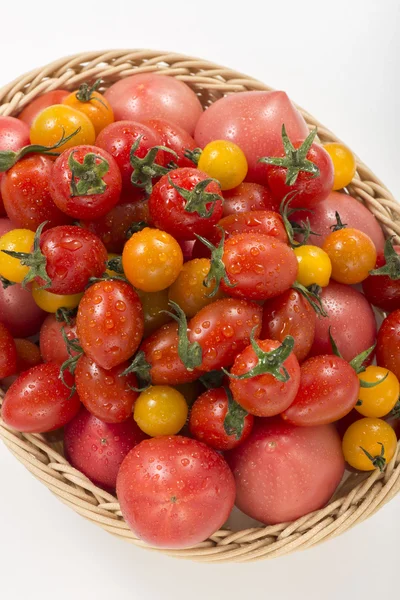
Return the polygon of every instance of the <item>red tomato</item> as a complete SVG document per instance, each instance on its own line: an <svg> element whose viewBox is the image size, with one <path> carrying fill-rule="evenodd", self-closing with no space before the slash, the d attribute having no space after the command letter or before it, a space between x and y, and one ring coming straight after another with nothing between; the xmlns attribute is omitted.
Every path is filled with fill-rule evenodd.
<svg viewBox="0 0 400 600"><path fill-rule="evenodd" d="M43 221L49 221L45 228L49 228L69 223L71 221L54 203L49 191L51 170L54 162L48 157L40 155L31 155L20 160L4 174L1 183L1 192L6 212L15 227L28 229L35 231Z"/></svg>
<svg viewBox="0 0 400 600"><path fill-rule="evenodd" d="M84 220L100 218L106 214L118 203L122 188L122 179L117 163L109 153L100 148L88 145L82 145L65 150L54 162L50 184L50 193L54 202L62 212L72 217Z"/></svg>
<svg viewBox="0 0 400 600"><path fill-rule="evenodd" d="M205 173L194 168L174 169L169 175L164 175L154 187L149 199L149 210L151 219L155 226L166 231L177 239L193 240L196 234L207 237L212 233L214 227L222 217L223 199L219 184L212 180L204 189L198 185L210 178ZM174 188L174 184L185 191L181 192Z"/></svg>
<svg viewBox="0 0 400 600"><path fill-rule="evenodd" d="M38 333L42 323L46 317L46 313L38 307L33 298L30 290L23 288L21 284L16 284L11 286L6 289L0 284L0 319L7 327L10 331L13 337L28 337Z"/></svg>
<svg viewBox="0 0 400 600"><path fill-rule="evenodd" d="M230 190L223 191L224 200L223 215L225 217L229 215L238 213L262 210L279 211L280 203L273 198L269 189L259 184L245 182Z"/></svg>
<svg viewBox="0 0 400 600"><path fill-rule="evenodd" d="M64 322L57 321L55 314L49 314L44 321L40 330L40 350L44 362L53 362L60 365L66 361L69 357L68 350L62 335L62 329L69 340L77 339L75 319L72 320L70 325ZM73 356L77 354L72 350L71 353Z"/></svg>
<svg viewBox="0 0 400 600"><path fill-rule="evenodd" d="M117 496L120 503L122 514L132 530L139 538L153 546L173 548L182 548L192 546L201 542L217 531L225 522L233 506L235 497L235 486L233 477L224 459L215 451L198 441L179 436L172 436L146 440L133 449L123 461L117 479Z"/></svg>
<svg viewBox="0 0 400 600"><path fill-rule="evenodd" d="M386 259L382 250L377 255L375 269L381 269L386 266L390 274L386 275L369 275L362 283L363 292L370 303L387 312L391 312L400 308L400 279L394 278L399 276L400 254L400 246L393 246L389 241L388 262ZM399 255L399 259L395 259L396 255Z"/></svg>
<svg viewBox="0 0 400 600"><path fill-rule="evenodd" d="M303 426L325 425L336 421L342 418L354 408L358 400L360 385L356 372L345 359L332 355L321 355L306 360L301 367L300 387L294 401L284 412L281 417L294 425Z"/></svg>
<svg viewBox="0 0 400 600"><path fill-rule="evenodd" d="M295 341L294 349L293 351L299 362L303 361L307 356L312 346L314 339L316 324L316 313L301 293L294 289L290 289L279 296L265 302L263 309L263 326L260 334L261 339L267 339L276 340L282 342L287 335L291 335Z"/></svg>
<svg viewBox="0 0 400 600"><path fill-rule="evenodd" d="M0 151L14 151L14 153L30 143L29 128L26 124L13 117L4 116L0 116ZM2 199L0 194L0 216L4 216L5 212ZM0 184L4 174L5 173L0 173Z"/></svg>
<svg viewBox="0 0 400 600"><path fill-rule="evenodd" d="M20 373L29 369L43 362L42 359L39 347L34 343L26 339L15 338L14 340L17 353L17 373Z"/></svg>
<svg viewBox="0 0 400 600"><path fill-rule="evenodd" d="M315 427L296 427L277 418L272 420L261 420L257 422L250 437L240 446L227 454L227 459L234 475L237 487L236 504L245 514L266 524L271 525L295 520L326 505L340 482L344 473L345 465L339 436L333 424Z"/></svg>
<svg viewBox="0 0 400 600"><path fill-rule="evenodd" d="M197 122L203 110L199 100L195 93L184 83L175 78L151 73L144 73L130 76L115 83L105 92L105 96L113 108L115 120L121 120L125 119L137 121L145 121L149 119L165 119L174 123L186 130L189 134L193 134Z"/></svg>
<svg viewBox="0 0 400 600"><path fill-rule="evenodd" d="M226 216L220 220L211 241L214 243L220 240L222 236L221 229L225 232L225 239L241 233L255 233L267 235L275 238L285 243L288 243L288 237L283 222L282 218L279 213L273 211L261 210L239 213Z"/></svg>
<svg viewBox="0 0 400 600"><path fill-rule="evenodd" d="M138 347L143 335L144 324L142 306L138 295L130 285L118 280L106 281L96 283L87 289L79 305L76 324L78 337L85 354L102 367L108 370L126 361L134 354Z"/></svg>
<svg viewBox="0 0 400 600"><path fill-rule="evenodd" d="M122 423L106 424L83 408L79 413L64 429L64 448L66 457L73 467L79 470L85 475L96 485L110 491L115 489L118 471L123 460L132 448L147 437L139 428L132 418Z"/></svg>
<svg viewBox="0 0 400 600"><path fill-rule="evenodd" d="M0 321L0 380L15 374L17 369L17 352L15 343L11 334L7 327Z"/></svg>
<svg viewBox="0 0 400 600"><path fill-rule="evenodd" d="M226 390L223 388L215 388L207 391L200 395L195 401L191 409L189 421L190 432L193 437L205 443L209 446L217 450L226 451L234 448L241 444L250 435L254 421L254 417L246 412L235 402L229 402Z"/></svg>
<svg viewBox="0 0 400 600"><path fill-rule="evenodd" d="M338 432L341 439L343 439L344 435L349 427L355 422L365 417L355 409L351 411L341 419L334 424ZM349 468L348 464L346 468Z"/></svg>
<svg viewBox="0 0 400 600"><path fill-rule="evenodd" d="M43 110L48 107L57 104L62 104L64 99L69 95L69 92L65 90L53 90L48 92L47 92L28 103L18 116L19 119L27 124L29 128L30 128L37 115Z"/></svg>
<svg viewBox="0 0 400 600"><path fill-rule="evenodd" d="M376 323L374 314L370 305L364 296L352 287L334 282L331 282L327 287L323 288L320 295L323 306L328 315L327 317L317 317L314 342L309 355L332 354L332 348L329 336L329 328L341 354L346 361L350 361L356 356L373 345L376 338Z"/></svg>
<svg viewBox="0 0 400 600"><path fill-rule="evenodd" d="M131 388L138 388L137 378L133 373L120 377L124 370L129 366L128 361L109 370L105 370L84 354L78 361L75 372L75 377L77 392L84 406L96 417L107 423L120 423L132 416L134 403L139 394Z"/></svg>
<svg viewBox="0 0 400 600"><path fill-rule="evenodd" d="M70 398L71 390L59 379L60 367L54 363L45 363L34 367L22 373L5 394L2 407L2 417L5 423L16 430L27 433L42 433L58 429L70 421L78 412L81 405L77 394L75 392ZM74 377L68 372L64 372L64 378L68 386L72 386Z"/></svg>
<svg viewBox="0 0 400 600"><path fill-rule="evenodd" d="M291 139L305 139L308 134L308 128L302 116L292 103L284 91L254 91L237 94L231 94L218 100L209 107L200 118L197 124L194 137L197 144L203 149L211 140L230 140L239 146L245 154L248 164L248 173L245 180L256 183L265 183L266 166L257 161L264 156L272 156L275 150L283 148L281 132L284 123L288 134Z"/></svg>
<svg viewBox="0 0 400 600"><path fill-rule="evenodd" d="M378 334L376 353L377 364L382 367L387 368L393 372L399 380L400 378L400 309L393 312L384 319Z"/></svg>
<svg viewBox="0 0 400 600"><path fill-rule="evenodd" d="M270 417L279 414L289 407L294 400L298 391L300 383L300 369L298 361L292 351L282 363L278 361L275 365L282 376L284 368L288 375L288 380L279 379L266 369L259 375L248 375L248 378L239 379L236 377L251 373L253 369L259 365L259 358L252 345L248 345L236 358L231 370L230 388L234 399L239 404L249 413L260 417ZM258 354L269 353L282 345L278 342L271 340L257 340L257 344L259 348Z"/></svg>
<svg viewBox="0 0 400 600"><path fill-rule="evenodd" d="M177 154L178 158L170 157L181 168L188 167L192 168L194 166L193 161L186 157L184 154L186 150L193 151L196 147L196 143L192 136L184 129L178 125L165 119L154 118L143 122L143 124L155 130L160 136L162 145L171 149Z"/></svg>
<svg viewBox="0 0 400 600"><path fill-rule="evenodd" d="M0 237L6 233L10 231L15 228L15 227L11 221L7 218L0 218Z"/></svg>

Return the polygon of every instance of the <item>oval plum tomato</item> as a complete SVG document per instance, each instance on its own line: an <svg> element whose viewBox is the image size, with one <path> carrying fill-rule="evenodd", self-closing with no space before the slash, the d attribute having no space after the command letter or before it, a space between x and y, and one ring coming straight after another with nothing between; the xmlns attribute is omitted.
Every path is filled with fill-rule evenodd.
<svg viewBox="0 0 400 600"><path fill-rule="evenodd" d="M218 182L209 178L206 174L197 169L190 168L172 170L168 175L164 175L154 187L149 199L149 210L151 219L155 226L166 231L178 239L193 240L196 234L207 237L221 218L223 209L223 198Z"/></svg>
<svg viewBox="0 0 400 600"><path fill-rule="evenodd" d="M177 156L173 160L180 168L193 167L193 161L184 155L186 151L193 151L196 147L195 139L184 129L175 123L162 119L150 119L142 122L143 124L155 130L159 135L161 139L161 144L174 151Z"/></svg>
<svg viewBox="0 0 400 600"><path fill-rule="evenodd" d="M209 142L201 152L198 162L198 168L209 176L219 181L222 190L227 190L235 188L242 183L247 174L248 168L246 158L242 150L237 145L232 142L224 140L217 140Z"/></svg>
<svg viewBox="0 0 400 600"><path fill-rule="evenodd" d="M184 396L177 390L169 386L150 386L139 395L134 407L134 419L142 431L153 437L157 437L167 435L175 435L182 429L186 422L188 413L188 407Z"/></svg>
<svg viewBox="0 0 400 600"><path fill-rule="evenodd" d="M143 335L143 313L140 299L131 286L124 282L117 280L107 280L96 283L87 289L79 305L76 322L78 338L85 354L100 366L108 370L122 363L131 357L138 347Z"/></svg>
<svg viewBox="0 0 400 600"><path fill-rule="evenodd" d="M133 373L123 374L129 363L123 363L111 369L106 370L98 365L87 356L82 355L76 364L75 377L76 388L81 401L92 414L106 423L120 423L132 417L133 406L139 394L133 388L139 387L136 377Z"/></svg>
<svg viewBox="0 0 400 600"><path fill-rule="evenodd" d="M369 383L378 384L371 388L360 387L358 398L360 398L355 407L356 411L366 417L383 417L389 414L395 406L399 398L400 390L400 386L398 378L389 370L374 365L370 365L362 372L358 375L359 379Z"/></svg>
<svg viewBox="0 0 400 600"><path fill-rule="evenodd" d="M332 347L329 335L329 328L341 354L345 360L350 361L357 355L371 347L375 343L377 329L375 317L372 308L364 296L353 288L332 281L327 287L322 289L320 296L323 307L328 316L317 317L314 341L310 352L311 356L332 353Z"/></svg>
<svg viewBox="0 0 400 600"><path fill-rule="evenodd" d="M113 111L110 104L104 96L97 91L101 80L97 80L91 87L86 83L81 84L78 89L68 95L62 100L62 104L67 105L85 114L90 120L94 127L96 136L108 125L114 121Z"/></svg>
<svg viewBox="0 0 400 600"><path fill-rule="evenodd" d="M50 184L50 194L56 206L64 213L72 217L84 220L95 219L104 216L118 203L122 188L122 179L117 163L109 153L97 147L87 145L83 146L76 146L65 151L54 162Z"/></svg>
<svg viewBox="0 0 400 600"><path fill-rule="evenodd" d="M32 155L20 160L3 175L1 186L1 191L5 209L9 218L13 223L15 227L27 229L35 231L42 222L47 221L46 228L67 224L71 221L54 203L49 191L53 161L49 157L38 155Z"/></svg>
<svg viewBox="0 0 400 600"><path fill-rule="evenodd" d="M349 465L358 470L365 471L371 471L378 468L382 471L386 465L393 457L396 451L397 442L396 435L392 427L383 420L375 418L363 418L350 425L343 438L343 452L345 459Z"/></svg>
<svg viewBox="0 0 400 600"><path fill-rule="evenodd" d="M350 184L355 174L357 165L355 157L351 151L351 150L341 143L332 142L324 144L324 148L328 153L331 158L333 164L334 174L333 190L338 190L343 188Z"/></svg>
<svg viewBox="0 0 400 600"><path fill-rule="evenodd" d="M281 417L294 425L303 426L312 426L329 424L341 419L353 409L357 403L360 386L359 380L355 371L350 364L343 359L333 355L320 355L307 360L301 365L300 386L293 403L283 412Z"/></svg>
<svg viewBox="0 0 400 600"><path fill-rule="evenodd" d="M237 487L236 504L238 508L251 517L265 524L276 524L295 520L326 505L342 479L345 467L339 436L333 424L315 427L296 427L277 418L257 421L250 437L236 449L225 455L233 472Z"/></svg>
<svg viewBox="0 0 400 600"><path fill-rule="evenodd" d="M230 450L238 446L250 435L254 421L254 417L248 413L229 397L229 392L224 388L215 388L207 391L200 395L195 401L191 410L189 422L190 432L193 437L213 448L220 451L225 451Z"/></svg>
<svg viewBox="0 0 400 600"><path fill-rule="evenodd" d="M17 338L14 340L17 353L17 373L23 372L43 362L42 359L39 347L34 343L29 340Z"/></svg>
<svg viewBox="0 0 400 600"><path fill-rule="evenodd" d="M400 246L394 245L389 237L383 251L378 252L374 270L369 275L362 283L363 291L368 301L375 306L387 312L391 312L400 308Z"/></svg>
<svg viewBox="0 0 400 600"><path fill-rule="evenodd" d="M77 469L85 475L96 485L109 490L114 490L116 486L117 476L121 463L130 450L147 437L138 427L132 419L119 423L108 424L103 422L83 408L79 413L64 429L64 448L67 460Z"/></svg>
<svg viewBox="0 0 400 600"><path fill-rule="evenodd" d="M5 423L16 430L27 433L42 433L58 429L70 421L78 412L81 405L78 395L74 393L71 397L71 389L73 382L73 376L68 372L64 372L64 378L68 387L59 379L60 367L55 363L45 363L36 366L21 374L8 390L5 395L2 407L2 417Z"/></svg>
<svg viewBox="0 0 400 600"><path fill-rule="evenodd" d="M303 361L307 356L313 344L316 324L316 313L301 293L294 289L290 289L277 297L266 301L263 307L263 324L260 337L262 339L270 339L282 342L287 335L294 337L294 347L293 351L299 362Z"/></svg>
<svg viewBox="0 0 400 600"><path fill-rule="evenodd" d="M34 120L41 111L50 106L57 104L62 104L64 99L69 95L68 91L60 89L47 92L42 95L37 97L26 105L24 109L19 114L17 118L27 124L30 129Z"/></svg>
<svg viewBox="0 0 400 600"><path fill-rule="evenodd" d="M174 436L145 440L130 452L121 465L117 480L117 494L123 516L132 530L139 538L153 546L172 548L184 548L200 543L220 528L228 517L233 506L235 497L235 484L231 471L223 458L215 451L198 441L179 436Z"/></svg>
<svg viewBox="0 0 400 600"><path fill-rule="evenodd" d="M58 321L54 314L49 314L43 323L40 332L40 342L39 340L41 354L44 362L52 362L60 365L66 361L69 357L66 344L61 331L64 330L65 335L70 341L77 338L75 319L72 319L69 324L62 321ZM77 354L71 349L71 355L73 356Z"/></svg>
<svg viewBox="0 0 400 600"><path fill-rule="evenodd" d="M223 293L220 289L211 299L208 294L212 293L214 287L212 283L209 288L205 287L203 283L210 270L210 259L195 259L189 261L184 264L178 277L170 287L168 293L169 299L177 303L188 317L192 317L204 307L216 300L223 297Z"/></svg>
<svg viewBox="0 0 400 600"><path fill-rule="evenodd" d="M32 336L38 333L43 322L47 314L38 307L33 298L30 290L22 287L19 283L5 289L0 284L0 321L4 323L10 331L13 337L17 337Z"/></svg>
<svg viewBox="0 0 400 600"><path fill-rule="evenodd" d="M287 337L282 344L273 340L261 340L255 341L253 336L252 344L248 346L236 357L230 373L230 387L234 400L248 412L259 417L270 417L280 414L292 404L298 391L300 383L300 369L298 361L292 350L293 346L288 341L292 338Z"/></svg>
<svg viewBox="0 0 400 600"><path fill-rule="evenodd" d="M7 327L0 321L0 380L15 374L17 370L17 352L15 343L11 334Z"/></svg>
<svg viewBox="0 0 400 600"><path fill-rule="evenodd" d="M67 149L75 146L87 144L92 145L95 140L95 131L93 125L87 116L83 113L63 104L56 104L46 108L38 114L32 124L30 131L30 138L32 145L53 146L59 143L61 139L71 136L75 131L76 133L71 138L58 146L57 152L62 152Z"/></svg>
<svg viewBox="0 0 400 600"><path fill-rule="evenodd" d="M278 212L280 203L273 198L270 191L264 186L259 184L244 182L235 188L223 192L224 201L223 212L224 217L233 214L237 214L242 212L246 212L262 210L268 210Z"/></svg>
<svg viewBox="0 0 400 600"><path fill-rule="evenodd" d="M384 319L378 334L376 353L377 364L382 367L388 369L394 373L399 380L400 378L400 309L394 311Z"/></svg>
<svg viewBox="0 0 400 600"><path fill-rule="evenodd" d="M124 78L109 87L104 96L110 103L114 111L115 120L121 120L126 119L141 122L150 119L165 119L177 124L192 135L196 124L203 110L199 100L195 93L184 83L175 78L151 73L143 73Z"/></svg>
<svg viewBox="0 0 400 600"><path fill-rule="evenodd" d="M32 296L38 307L48 313L55 313L60 309L73 309L77 307L83 295L82 293L69 295L54 294L38 286L37 282L34 282L31 288Z"/></svg>
<svg viewBox="0 0 400 600"><path fill-rule="evenodd" d="M20 253L28 253L30 252L34 242L35 236L34 232L26 229L13 229L3 235L0 239L0 275L4 278L17 283L21 283L27 275L29 271L29 267L23 266L19 260L3 252L3 250Z"/></svg>
<svg viewBox="0 0 400 600"><path fill-rule="evenodd" d="M302 116L292 103L284 91L254 91L228 95L214 102L202 115L197 124L194 137L198 146L204 148L211 140L230 140L239 146L245 154L248 164L247 180L256 183L265 183L265 166L258 162L260 157L273 155L274 150L283 148L281 133L282 126L284 123L288 134L293 139L305 139L308 134L308 128Z"/></svg>
<svg viewBox="0 0 400 600"><path fill-rule="evenodd" d="M257 211L245 212L236 214L232 214L222 218L218 223L218 228L215 229L215 234L211 240L213 242L221 240L222 235L221 228L225 233L225 239L241 233L257 233L267 235L275 238L285 243L289 242L282 218L277 212L258 210Z"/></svg>
<svg viewBox="0 0 400 600"><path fill-rule="evenodd" d="M144 322L144 337L146 337L171 320L171 317L166 313L170 308L169 304L168 289L157 292L144 292L140 290L136 290L142 303Z"/></svg>
<svg viewBox="0 0 400 600"><path fill-rule="evenodd" d="M308 245L302 245L293 249L298 262L298 267L297 282L306 287L313 285L317 285L320 287L326 287L329 283L332 270L332 267L329 255L322 249L316 246Z"/></svg>
<svg viewBox="0 0 400 600"><path fill-rule="evenodd" d="M156 292L167 288L176 280L183 265L183 254L178 242L169 234L163 231L146 227L146 228L132 235L123 248L122 263L125 275L132 285L145 292Z"/></svg>
<svg viewBox="0 0 400 600"><path fill-rule="evenodd" d="M364 232L351 228L342 228L334 231L327 236L323 245L323 249L328 255L330 259L332 267L332 278L337 282L351 285L360 283L367 278L369 273L375 266L377 254L374 243Z"/></svg>
<svg viewBox="0 0 400 600"><path fill-rule="evenodd" d="M4 116L0 116L0 151L11 151L15 152L30 144L29 131L29 127L24 123L14 117ZM4 216L5 211L0 193L0 216ZM0 184L3 176L3 173L0 173Z"/></svg>

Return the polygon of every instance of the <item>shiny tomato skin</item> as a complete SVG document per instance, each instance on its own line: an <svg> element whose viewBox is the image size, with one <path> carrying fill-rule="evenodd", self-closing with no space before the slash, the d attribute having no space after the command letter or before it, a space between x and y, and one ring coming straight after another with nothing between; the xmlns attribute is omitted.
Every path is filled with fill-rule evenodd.
<svg viewBox="0 0 400 600"><path fill-rule="evenodd" d="M339 420L351 411L357 403L360 386L356 372L346 361L333 355L320 355L309 359L303 363L301 367L300 386L294 402L283 412L282 418L294 425L303 426L310 426L325 425Z"/></svg>
<svg viewBox="0 0 400 600"><path fill-rule="evenodd" d="M61 104L65 98L69 95L69 91L58 89L60 90L54 90L47 92L42 95L37 97L24 107L24 108L19 114L17 118L27 124L29 128L30 128L37 115L46 108L55 104Z"/></svg>
<svg viewBox="0 0 400 600"><path fill-rule="evenodd" d="M17 351L15 343L11 334L7 327L0 321L0 380L15 374L17 370Z"/></svg>
<svg viewBox="0 0 400 600"><path fill-rule="evenodd" d="M261 339L270 339L282 342L287 335L291 335L295 339L294 353L300 363L306 358L312 346L314 339L316 324L316 313L302 294L293 289L289 289L279 296L265 302L263 308L263 324L260 336Z"/></svg>
<svg viewBox="0 0 400 600"><path fill-rule="evenodd" d="M129 365L128 361L109 370L105 370L84 354L78 361L75 372L75 379L77 391L82 403L92 414L106 423L120 423L132 417L133 406L139 394L131 388L138 388L137 377L132 373L122 377L120 376Z"/></svg>
<svg viewBox="0 0 400 600"><path fill-rule="evenodd" d="M273 198L269 189L263 185L254 183L245 182L230 190L223 191L224 200L223 213L223 217L244 212L263 210L267 210L277 212L279 211L279 202Z"/></svg>
<svg viewBox="0 0 400 600"><path fill-rule="evenodd" d="M96 485L109 491L115 491L117 476L121 463L131 449L147 437L138 427L132 418L120 423L104 423L83 407L78 414L64 429L64 448L67 459L73 467L77 469L85 475Z"/></svg>
<svg viewBox="0 0 400 600"><path fill-rule="evenodd" d="M370 303L384 311L389 312L400 309L400 280L391 279L388 275L369 275L362 283L363 292L367 299ZM386 262L383 251L380 251L377 255L375 269L379 269L386 264ZM400 255L400 246L396 245L394 247L395 252Z"/></svg>
<svg viewBox="0 0 400 600"><path fill-rule="evenodd" d="M236 504L238 508L251 517L269 525L295 520L326 505L341 481L345 468L340 438L334 426L328 425L313 427L297 427L277 418L258 420L249 438L240 446L226 455L227 461L233 472L237 487Z"/></svg>
<svg viewBox="0 0 400 600"><path fill-rule="evenodd" d="M4 234L14 229L15 227L9 218L5 217L1 218L0 216L0 237Z"/></svg>
<svg viewBox="0 0 400 600"><path fill-rule="evenodd" d="M178 125L168 120L158 118L154 118L143 122L143 124L155 130L161 136L161 144L174 151L179 156L176 158L171 155L171 159L177 164L179 168L183 168L188 167L192 168L195 164L190 159L184 156L185 151L188 150L193 151L196 147L196 143L192 136L184 129Z"/></svg>
<svg viewBox="0 0 400 600"><path fill-rule="evenodd" d="M17 373L20 373L29 369L43 362L42 359L39 347L31 341L26 339L16 338L14 341L17 353Z"/></svg>
<svg viewBox="0 0 400 600"><path fill-rule="evenodd" d="M376 353L377 364L392 371L399 380L400 376L400 309L394 311L385 318L378 333Z"/></svg>
<svg viewBox="0 0 400 600"><path fill-rule="evenodd" d="M34 301L30 289L23 288L21 284L16 284L5 289L0 284L0 321L4 323L10 331L13 337L29 337L38 333L43 322L47 314L38 307Z"/></svg>
<svg viewBox="0 0 400 600"><path fill-rule="evenodd" d="M13 117L5 116L0 116L0 151L14 151L14 153L30 143L29 128L26 124ZM0 193L0 216L4 216L6 214L1 195ZM0 173L0 184L5 174L4 173Z"/></svg>
<svg viewBox="0 0 400 600"><path fill-rule="evenodd" d="M41 354L44 362L53 362L61 365L63 363L69 358L68 350L62 335L62 330L64 330L65 334L70 341L77 338L76 326L75 319L72 320L70 325L64 322L58 322L54 314L49 314L44 321L40 330L40 334L39 341ZM76 356L76 353L72 349L71 354Z"/></svg>
<svg viewBox="0 0 400 600"><path fill-rule="evenodd" d="M78 337L85 354L100 366L108 370L128 360L136 351L142 338L144 326L142 306L138 295L130 285L122 281L116 280L104 280L96 283L87 289L79 305L76 323Z"/></svg>
<svg viewBox="0 0 400 600"><path fill-rule="evenodd" d="M171 436L146 440L133 449L123 461L117 479L117 496L120 503L122 514L132 530L139 538L153 546L171 548L182 548L192 546L205 540L222 526L228 517L234 503L235 495L235 486L232 474L224 459L216 452L199 441L180 436Z"/></svg>
<svg viewBox="0 0 400 600"><path fill-rule="evenodd" d="M2 418L6 424L21 432L30 433L42 433L58 429L70 421L78 412L81 405L78 395L74 393L70 398L71 389L64 384L59 377L61 367L55 363L45 363L36 366L21 374L8 390L5 395L2 407ZM68 372L64 372L64 378L69 387L73 385L73 376Z"/></svg>
<svg viewBox="0 0 400 600"><path fill-rule="evenodd" d="M265 183L265 165L258 163L258 159L264 156L272 156L277 149L283 149L281 130L284 123L290 139L305 139L308 134L308 128L302 116L283 91L251 91L238 94L231 94L216 101L203 113L197 124L194 137L199 147L204 148L211 140L230 140L239 146L245 154L249 166L246 181L257 183Z"/></svg>

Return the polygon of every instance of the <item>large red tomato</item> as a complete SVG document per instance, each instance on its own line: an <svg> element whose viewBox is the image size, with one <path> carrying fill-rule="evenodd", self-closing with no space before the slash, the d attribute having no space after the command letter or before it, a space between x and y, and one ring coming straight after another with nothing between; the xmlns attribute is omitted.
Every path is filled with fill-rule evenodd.
<svg viewBox="0 0 400 600"><path fill-rule="evenodd" d="M30 143L29 127L23 122L13 117L5 116L0 116L0 151L14 151L14 153ZM5 213L2 199L0 194L0 216L4 215ZM0 173L0 183L3 177L3 173Z"/></svg>
<svg viewBox="0 0 400 600"><path fill-rule="evenodd" d="M21 284L16 284L4 289L0 283L0 319L8 328L14 337L29 337L38 333L42 324L47 314L41 309L36 304L29 289L23 288Z"/></svg>

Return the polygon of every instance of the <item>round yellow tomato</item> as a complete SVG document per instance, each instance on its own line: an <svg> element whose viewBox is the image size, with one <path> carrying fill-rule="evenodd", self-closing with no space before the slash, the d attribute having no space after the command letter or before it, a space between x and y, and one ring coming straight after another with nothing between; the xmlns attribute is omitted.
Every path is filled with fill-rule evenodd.
<svg viewBox="0 0 400 600"><path fill-rule="evenodd" d="M9 280L17 283L21 283L29 271L29 267L23 266L19 259L7 255L1 250L6 250L15 252L30 253L33 248L35 233L26 229L14 229L4 234L0 239L0 275Z"/></svg>
<svg viewBox="0 0 400 600"><path fill-rule="evenodd" d="M94 127L91 121L84 113L73 108L62 104L58 104L49 107L40 112L33 122L30 132L31 143L48 147L56 145L61 139L69 136L76 131L78 132L70 139L57 147L57 152L62 152L68 148L83 144L93 145L96 137Z"/></svg>
<svg viewBox="0 0 400 600"><path fill-rule="evenodd" d="M353 423L347 430L343 438L342 446L345 459L349 465L358 470L365 471L371 471L377 468L383 469L387 463L392 459L396 450L397 442L396 435L392 427L383 420L375 418L363 418Z"/></svg>
<svg viewBox="0 0 400 600"><path fill-rule="evenodd" d="M361 414L367 417L383 417L389 413L394 407L399 397L400 391L400 386L399 381L394 373L382 367L371 365L366 368L366 370L358 374L359 379L368 383L380 383L371 388L360 387L359 396L359 401L355 408Z"/></svg>
<svg viewBox="0 0 400 600"><path fill-rule="evenodd" d="M330 156L334 167L334 179L333 190L339 190L350 184L356 172L356 160L351 150L341 143L332 142L324 144L324 147Z"/></svg>
<svg viewBox="0 0 400 600"><path fill-rule="evenodd" d="M216 140L211 142L202 150L198 163L198 168L210 177L218 180L222 190L228 190L236 187L241 184L247 175L248 167L247 161L243 152L237 145L232 142L223 140Z"/></svg>
<svg viewBox="0 0 400 600"><path fill-rule="evenodd" d="M192 317L201 309L205 306L218 299L224 297L222 290L218 290L217 294L213 298L208 297L215 287L215 282L212 282L211 287L205 287L203 283L210 270L210 260L205 258L203 259L194 259L189 261L184 264L178 277L169 289L169 299L178 304L188 317Z"/></svg>
<svg viewBox="0 0 400 600"><path fill-rule="evenodd" d="M168 303L168 289L157 292L144 292L138 289L137 291L142 303L144 322L144 337L146 337L171 320L171 318L163 311L170 311L171 309Z"/></svg>
<svg viewBox="0 0 400 600"><path fill-rule="evenodd" d="M44 289L38 288L37 283L32 283L32 295L36 304L43 310L50 313L55 313L60 308L73 309L77 307L83 295L83 293L72 295L62 295L54 294Z"/></svg>
<svg viewBox="0 0 400 600"><path fill-rule="evenodd" d="M331 233L327 236L323 245L323 249L329 257L332 265L332 278L337 282L350 285L360 283L368 277L369 273L375 266L377 254L375 246L370 237L361 231L353 228L342 228Z"/></svg>
<svg viewBox="0 0 400 600"><path fill-rule="evenodd" d="M167 435L174 435L178 433L186 423L188 412L188 407L184 397L179 391L169 386L151 386L141 393L135 403L134 408L134 419L142 431L153 437Z"/></svg>
<svg viewBox="0 0 400 600"><path fill-rule="evenodd" d="M91 88L86 84L82 84L78 90L76 90L70 94L63 100L63 104L67 105L77 110L82 112L89 118L93 125L97 136L100 132L103 129L114 121L114 117L112 108L107 99L100 93L96 91L95 86Z"/></svg>
<svg viewBox="0 0 400 600"><path fill-rule="evenodd" d="M168 233L157 229L145 228L132 236L125 244L122 257L122 262L125 275L132 285L136 288L146 292L157 292L167 288L177 279L183 264L183 254L178 242Z"/></svg>
<svg viewBox="0 0 400 600"><path fill-rule="evenodd" d="M317 246L309 245L305 245L295 248L294 250L298 263L298 269L297 282L306 287L315 284L321 287L326 287L329 283L332 270L331 262L326 252Z"/></svg>

